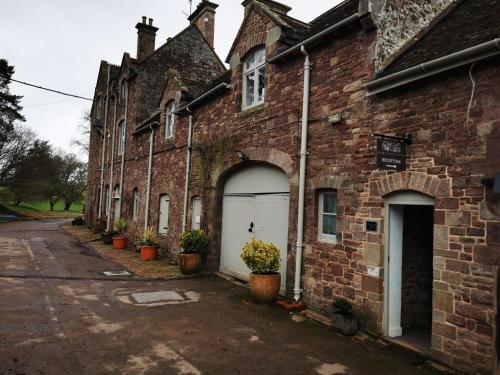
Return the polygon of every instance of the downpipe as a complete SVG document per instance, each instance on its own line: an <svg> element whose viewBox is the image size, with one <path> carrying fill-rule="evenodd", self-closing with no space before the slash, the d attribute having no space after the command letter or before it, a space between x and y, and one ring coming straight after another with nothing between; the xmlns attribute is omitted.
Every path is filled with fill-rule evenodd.
<svg viewBox="0 0 500 375"><path fill-rule="evenodd" d="M301 138L300 160L299 181L298 219L297 228L296 256L295 273L294 300L296 303L300 302L302 290L301 286L302 258L304 243L304 217L305 195L306 170L307 160L308 127L309 109L310 83L310 76L312 68L310 60L310 56L303 45L301 47L301 53L305 56L304 69L304 83L303 104L302 115Z"/></svg>
<svg viewBox="0 0 500 375"><path fill-rule="evenodd" d="M117 104L116 97L114 100L113 129L112 136L111 154L110 174L108 198L107 207L108 207L107 214L108 212L107 219L107 225L106 230L109 232L111 228L111 218L112 214L111 210L113 198L112 195L114 191L113 187L114 167L115 142L116 128Z"/></svg>
<svg viewBox="0 0 500 375"><path fill-rule="evenodd" d="M98 214L98 220L102 215L102 211L104 188L104 168L106 151L107 129L108 114L109 104L109 92L110 70L110 66L108 63L107 79L106 98L105 113L105 117L103 134L102 151L101 160L100 183L99 201Z"/></svg>
<svg viewBox="0 0 500 375"><path fill-rule="evenodd" d="M183 216L182 229L184 233L187 228L187 219L189 200L189 188L191 172L192 156L192 148L193 126L193 116L191 112L187 106L186 110L189 114L188 139L187 153L186 162L187 160L186 169L185 181L184 198Z"/></svg>
<svg viewBox="0 0 500 375"><path fill-rule="evenodd" d="M128 112L128 81L125 86L125 109L124 130L123 147L121 158L121 163L120 180L119 189L120 209L120 218L122 211L122 206L124 175L125 158L126 142L127 134Z"/></svg>
<svg viewBox="0 0 500 375"><path fill-rule="evenodd" d="M146 196L145 219L145 223L144 228L147 228L149 225L149 219L150 201L151 187L152 171L153 155L154 133L154 127L150 126L151 131L150 138L149 160L148 165L148 170L147 189Z"/></svg>

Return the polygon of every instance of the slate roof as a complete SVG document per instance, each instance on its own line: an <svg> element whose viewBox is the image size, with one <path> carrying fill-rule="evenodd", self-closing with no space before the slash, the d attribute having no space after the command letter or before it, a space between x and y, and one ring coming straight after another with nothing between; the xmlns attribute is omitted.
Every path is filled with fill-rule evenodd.
<svg viewBox="0 0 500 375"><path fill-rule="evenodd" d="M230 83L231 79L232 72L231 70L227 70L213 80L208 82L202 82L190 80L190 79L185 77L181 77L181 80L188 90L188 92L183 94L183 99L180 105L182 107L190 103L190 102L216 87L222 83Z"/></svg>
<svg viewBox="0 0 500 375"><path fill-rule="evenodd" d="M403 48L401 53L384 69L377 74L377 78L381 78L417 65L481 44L500 37L500 0L457 0L430 24L428 28Z"/></svg>
<svg viewBox="0 0 500 375"><path fill-rule="evenodd" d="M157 111L161 100L168 77L168 69L176 69L181 76L190 81L205 83L209 82L225 71L223 64L215 53L208 45L196 26L190 25L174 37L170 39L142 62L137 63L136 69L137 75L138 97L136 102L138 113L137 123L141 123Z"/></svg>

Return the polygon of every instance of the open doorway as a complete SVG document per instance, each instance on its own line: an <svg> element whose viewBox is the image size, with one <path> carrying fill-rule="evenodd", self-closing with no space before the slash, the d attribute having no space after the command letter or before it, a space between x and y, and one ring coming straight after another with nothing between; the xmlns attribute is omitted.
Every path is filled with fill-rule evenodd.
<svg viewBox="0 0 500 375"><path fill-rule="evenodd" d="M388 215L388 233L387 240L385 297L386 301L385 324L387 336L405 345L423 352L429 351L431 346L433 261L434 203L432 198L415 193L402 193L388 199L387 205Z"/></svg>

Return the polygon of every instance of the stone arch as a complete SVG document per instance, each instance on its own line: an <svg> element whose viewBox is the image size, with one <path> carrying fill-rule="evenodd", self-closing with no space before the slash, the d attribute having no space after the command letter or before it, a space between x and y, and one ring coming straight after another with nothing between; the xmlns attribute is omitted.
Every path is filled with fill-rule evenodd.
<svg viewBox="0 0 500 375"><path fill-rule="evenodd" d="M419 192L432 197L447 197L451 196L451 179L447 178L443 179L420 172L416 172L406 171L407 172L402 172L390 174L370 183L370 196L375 197L383 197L397 191L411 190Z"/></svg>
<svg viewBox="0 0 500 375"><path fill-rule="evenodd" d="M313 190L324 189L337 189L335 190L344 189L352 189L353 185L352 181L348 178L341 177L337 176L321 176L307 180L307 186L306 184L307 189Z"/></svg>
<svg viewBox="0 0 500 375"><path fill-rule="evenodd" d="M239 169L244 168L252 164L267 164L278 168L284 171L288 178L291 186L294 186L298 184L298 178L293 167L293 160L289 154L277 149L264 147L262 148L253 147L240 150L248 157L248 160L243 162L235 159L235 157L228 158L228 159L214 177L214 181L216 181L216 186L218 189L222 189L227 178Z"/></svg>

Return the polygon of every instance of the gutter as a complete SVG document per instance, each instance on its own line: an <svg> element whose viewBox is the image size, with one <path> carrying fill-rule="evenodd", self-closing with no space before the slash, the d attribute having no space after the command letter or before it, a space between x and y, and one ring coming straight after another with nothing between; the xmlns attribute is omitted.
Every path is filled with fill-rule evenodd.
<svg viewBox="0 0 500 375"><path fill-rule="evenodd" d="M297 52L301 52L302 48L308 46L322 38L356 21L359 21L361 17L359 12L352 15L339 22L334 24L329 27L305 40L294 46L288 49L269 59L268 62L273 64L277 63L284 58L292 54Z"/></svg>
<svg viewBox="0 0 500 375"><path fill-rule="evenodd" d="M109 105L109 94L110 72L110 66L108 63L107 81L106 96L106 100L105 117L104 126L102 134L103 138L102 149L101 163L100 184L100 192L98 212L98 218L101 218L102 214L102 210L104 189L104 169L106 150L107 128L108 113Z"/></svg>
<svg viewBox="0 0 500 375"><path fill-rule="evenodd" d="M189 113L189 108L192 108L192 106L210 96L214 93L222 89L223 88L228 89L232 86L231 85L227 83L222 83L206 92L186 105L182 107L177 111L174 113L178 115L180 114L184 111L188 111Z"/></svg>
<svg viewBox="0 0 500 375"><path fill-rule="evenodd" d="M488 58L500 54L500 37L485 43L480 44L470 48L441 57L401 71L373 81L364 85L368 96L370 96L387 91L394 88L455 68Z"/></svg>

